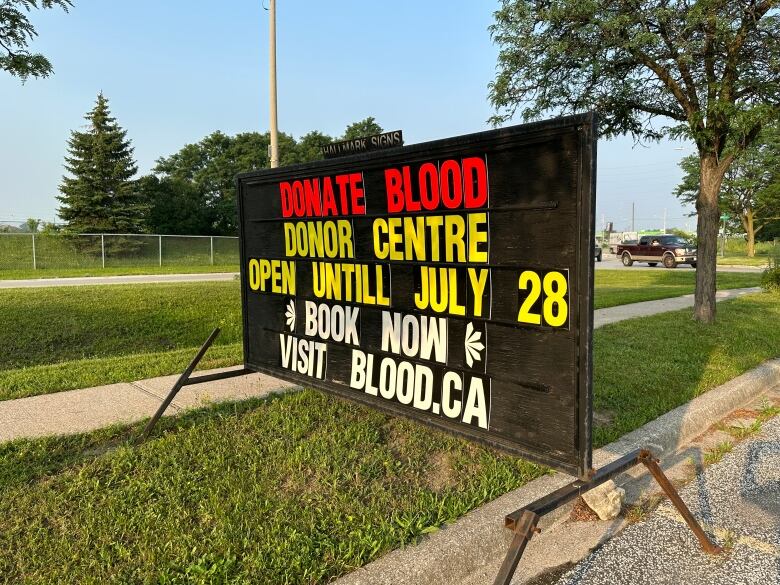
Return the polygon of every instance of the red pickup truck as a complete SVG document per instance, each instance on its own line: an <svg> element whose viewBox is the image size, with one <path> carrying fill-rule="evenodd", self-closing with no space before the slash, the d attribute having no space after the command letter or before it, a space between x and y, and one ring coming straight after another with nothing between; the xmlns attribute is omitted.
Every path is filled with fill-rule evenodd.
<svg viewBox="0 0 780 585"><path fill-rule="evenodd" d="M616 256L621 259L624 266L630 266L635 262L647 262L651 267L661 263L667 268L674 268L679 264L689 264L695 268L697 263L697 251L693 244L678 235L665 235L642 236L637 244L618 244L616 252Z"/></svg>

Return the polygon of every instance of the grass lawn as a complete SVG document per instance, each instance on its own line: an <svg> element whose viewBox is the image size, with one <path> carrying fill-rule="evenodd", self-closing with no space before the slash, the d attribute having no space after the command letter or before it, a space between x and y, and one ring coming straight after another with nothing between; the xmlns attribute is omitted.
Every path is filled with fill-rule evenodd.
<svg viewBox="0 0 780 585"><path fill-rule="evenodd" d="M763 254L758 254L751 258L744 255L731 255L721 256L720 253L717 257L717 264L722 265L737 265L748 266L767 267L769 260L769 256Z"/></svg>
<svg viewBox="0 0 780 585"><path fill-rule="evenodd" d="M678 311L619 322L594 331L594 410L609 424L597 425L594 431L594 445L600 446L608 443L716 386L741 374L768 359L780 357L780 294L758 293L718 304L716 325L704 326L690 319L691 310Z"/></svg>
<svg viewBox="0 0 780 585"><path fill-rule="evenodd" d="M0 289L0 348L0 400L178 373L184 368L215 325L222 328L221 335L199 366L204 369L241 363L240 330L241 325L239 283L235 281L218 282L96 286L72 288ZM668 271L616 271L596 271L596 308L680 295L693 292L693 274ZM761 275L748 273L726 273L718 275L720 288L756 286Z"/></svg>
<svg viewBox="0 0 780 585"><path fill-rule="evenodd" d="M12 582L175 583L323 583L411 541L493 498L545 473L543 468L472 445L408 421L401 421L310 390L233 405L226 404L162 421L153 441L133 449L125 441L139 432L142 425L113 428L79 436L0 444L0 574ZM717 325L706 327L692 321L687 310L614 324L595 332L595 407L605 422L595 430L595 444L601 445L780 353L780 296L762 293L719 304Z"/></svg>
<svg viewBox="0 0 780 585"><path fill-rule="evenodd" d="M0 280L9 280L74 277L92 277L130 275L179 274L239 272L238 264L220 264L218 265L186 265L127 267L57 268L40 269L34 270L30 269L0 270Z"/></svg>
<svg viewBox="0 0 780 585"><path fill-rule="evenodd" d="M239 282L235 281L219 282L97 286L69 288L9 289L0 291L0 348L0 399L5 399L175 373L183 369L214 327L219 326L222 332L202 363L203 368L231 365L242 362Z"/></svg>
<svg viewBox="0 0 780 585"><path fill-rule="evenodd" d="M595 270L595 285L594 308L597 309L643 301L667 298L694 293L695 273L691 271L681 272L660 268L656 270L638 270L632 271L628 269L608 270ZM717 273L717 285L719 289L745 288L759 286L761 274L749 272Z"/></svg>
<svg viewBox="0 0 780 585"><path fill-rule="evenodd" d="M756 242L755 256L752 258L747 257L747 245L746 240L739 238L731 238L726 240L725 251L725 256L720 256L721 246L721 240L718 241L718 250L717 263L724 265L736 265L759 266L766 267L770 258L774 256L780 258L780 246L775 245L771 242Z"/></svg>
<svg viewBox="0 0 780 585"><path fill-rule="evenodd" d="M111 429L84 436L0 445L0 574L10 582L45 583L320 583L357 567L546 472L543 468L511 457L495 455L486 450L403 421L306 390L270 400L223 406L164 422L163 436L135 449L122 443L131 433L125 429Z"/></svg>

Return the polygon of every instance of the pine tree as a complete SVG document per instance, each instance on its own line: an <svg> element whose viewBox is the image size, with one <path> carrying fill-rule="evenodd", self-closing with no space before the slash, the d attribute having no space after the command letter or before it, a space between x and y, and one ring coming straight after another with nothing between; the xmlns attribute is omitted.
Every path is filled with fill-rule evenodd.
<svg viewBox="0 0 780 585"><path fill-rule="evenodd" d="M89 122L86 131L72 131L68 144L69 155L65 157L65 167L71 177L64 177L59 189L62 194L56 198L63 204L58 210L59 215L67 224L68 231L78 233L136 233L142 231L145 206L132 178L138 172L133 156L133 149L124 131L110 114L107 100L101 92L98 96L94 108L84 118Z"/></svg>

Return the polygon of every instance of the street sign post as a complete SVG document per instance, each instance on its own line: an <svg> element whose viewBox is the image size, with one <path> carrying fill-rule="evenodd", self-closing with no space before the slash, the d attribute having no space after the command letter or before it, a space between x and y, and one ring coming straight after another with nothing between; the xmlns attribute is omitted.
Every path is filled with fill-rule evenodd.
<svg viewBox="0 0 780 585"><path fill-rule="evenodd" d="M238 176L245 367L327 392L394 414L404 416L582 477L591 470L591 360L595 137L593 116L584 115L285 168L263 170Z"/></svg>

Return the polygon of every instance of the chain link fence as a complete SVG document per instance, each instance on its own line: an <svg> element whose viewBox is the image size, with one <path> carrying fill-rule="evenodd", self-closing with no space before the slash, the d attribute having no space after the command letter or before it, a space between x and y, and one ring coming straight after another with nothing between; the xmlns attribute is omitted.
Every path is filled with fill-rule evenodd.
<svg viewBox="0 0 780 585"><path fill-rule="evenodd" d="M0 237L0 271L8 270L132 267L167 266L217 266L234 265L238 268L239 260L239 247L238 238L225 236L197 236L138 234L78 234L2 233Z"/></svg>

